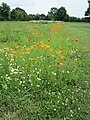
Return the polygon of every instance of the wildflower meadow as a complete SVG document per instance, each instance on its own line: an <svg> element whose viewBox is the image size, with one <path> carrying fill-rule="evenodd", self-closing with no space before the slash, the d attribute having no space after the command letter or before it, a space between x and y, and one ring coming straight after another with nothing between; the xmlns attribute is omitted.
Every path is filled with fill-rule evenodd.
<svg viewBox="0 0 90 120"><path fill-rule="evenodd" d="M89 35L90 29L90 24L86 23L76 23L54 22L51 23L47 22L34 22L36 23L30 22L0 22L0 120L90 120L90 45L90 33Z"/></svg>

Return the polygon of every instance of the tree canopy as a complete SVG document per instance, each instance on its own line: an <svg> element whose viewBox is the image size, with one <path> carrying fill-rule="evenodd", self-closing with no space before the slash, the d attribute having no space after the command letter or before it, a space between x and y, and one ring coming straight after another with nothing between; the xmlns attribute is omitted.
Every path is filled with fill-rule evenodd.
<svg viewBox="0 0 90 120"><path fill-rule="evenodd" d="M56 7L52 7L50 10L50 12L48 12L48 17L52 20L56 20L56 16L57 12L58 9Z"/></svg>
<svg viewBox="0 0 90 120"><path fill-rule="evenodd" d="M6 3L2 3L0 7L0 19L3 20L9 20L9 16L10 8Z"/></svg>
<svg viewBox="0 0 90 120"><path fill-rule="evenodd" d="M38 14L40 13L34 14L27 14L26 11L19 7L17 7L11 10L9 5L6 5L8 4L2 2L2 4L0 6L0 21L11 21L9 20L14 21L22 21L37 20L47 20L58 21L62 21L77 22L83 22L81 21L85 22L89 22L90 20L90 19L84 18L79 18L71 16L70 17L67 13L67 9L66 11L65 7L55 8L57 7L52 7L48 13L47 15L43 14ZM90 0L89 1L89 7L85 13L86 16L90 16Z"/></svg>
<svg viewBox="0 0 90 120"><path fill-rule="evenodd" d="M28 20L27 19L27 13L22 9L18 7L14 9L10 12L10 16L11 20L22 21Z"/></svg>
<svg viewBox="0 0 90 120"><path fill-rule="evenodd" d="M85 16L90 16L90 0L88 0L89 8L88 6L86 13L85 11Z"/></svg>

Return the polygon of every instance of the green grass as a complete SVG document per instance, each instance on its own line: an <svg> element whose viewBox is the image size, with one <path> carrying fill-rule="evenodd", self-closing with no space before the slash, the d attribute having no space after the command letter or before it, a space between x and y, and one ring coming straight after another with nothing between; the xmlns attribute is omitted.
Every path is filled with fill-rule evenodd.
<svg viewBox="0 0 90 120"><path fill-rule="evenodd" d="M89 76L90 70L90 46L89 48L90 42L90 24L86 23L52 23L44 22L46 23L17 22L0 22L0 120L90 120L90 102L89 98L90 96L90 74Z"/></svg>

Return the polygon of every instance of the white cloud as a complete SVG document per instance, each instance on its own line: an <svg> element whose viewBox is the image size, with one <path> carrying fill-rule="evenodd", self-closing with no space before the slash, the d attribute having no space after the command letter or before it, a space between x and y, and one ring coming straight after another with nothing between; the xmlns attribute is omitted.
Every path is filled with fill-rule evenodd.
<svg viewBox="0 0 90 120"><path fill-rule="evenodd" d="M51 7L55 7L60 8L58 7L64 6L66 9L69 15L72 16L83 17L86 10L88 6L88 4L87 0L0 0L0 3L4 2L11 6L12 9L16 7L20 7L24 9L28 14L31 13L31 14L42 13L47 14Z"/></svg>

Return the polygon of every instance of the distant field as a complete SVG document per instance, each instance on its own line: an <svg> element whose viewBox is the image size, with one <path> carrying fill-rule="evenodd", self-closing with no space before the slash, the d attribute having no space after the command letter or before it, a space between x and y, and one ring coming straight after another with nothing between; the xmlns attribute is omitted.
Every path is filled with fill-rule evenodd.
<svg viewBox="0 0 90 120"><path fill-rule="evenodd" d="M70 23L60 22L54 23L42 22L38 23L28 22L0 22L0 120L90 120L90 99L89 101L90 95L90 23Z"/></svg>

